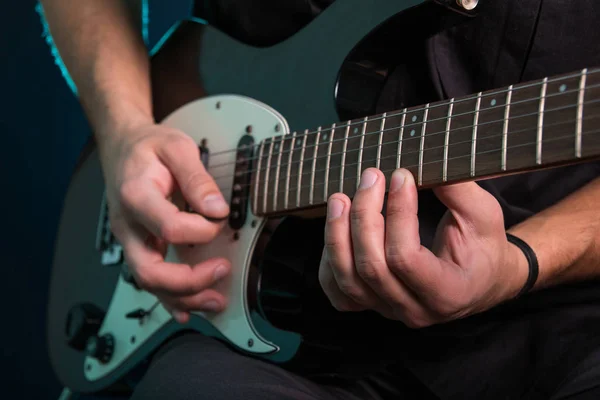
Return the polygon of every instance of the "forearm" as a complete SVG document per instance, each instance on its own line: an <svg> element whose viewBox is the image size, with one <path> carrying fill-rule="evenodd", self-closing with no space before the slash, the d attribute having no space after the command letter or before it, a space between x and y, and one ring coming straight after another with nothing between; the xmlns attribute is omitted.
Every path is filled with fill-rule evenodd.
<svg viewBox="0 0 600 400"><path fill-rule="evenodd" d="M512 227L508 231L526 241L533 249L538 257L539 267L539 276L534 289L539 289L564 283L600 277L600 177L599 177L553 206Z"/></svg>
<svg viewBox="0 0 600 400"><path fill-rule="evenodd" d="M110 0L94 1L68 0L41 0L47 22L54 41L62 59L77 88L81 103L100 145L120 139L116 136L124 125L153 121L148 57L141 33L141 1Z"/></svg>

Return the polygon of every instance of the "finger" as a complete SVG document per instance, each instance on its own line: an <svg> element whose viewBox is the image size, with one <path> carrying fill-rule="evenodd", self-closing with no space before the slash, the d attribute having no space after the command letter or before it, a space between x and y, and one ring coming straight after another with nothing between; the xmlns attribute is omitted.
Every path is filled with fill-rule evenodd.
<svg viewBox="0 0 600 400"><path fill-rule="evenodd" d="M417 191L413 175L407 169L398 169L392 174L388 196L385 247L387 264L392 272L419 297L419 293L428 293L439 284L440 273L439 260L426 248L421 245L419 231Z"/></svg>
<svg viewBox="0 0 600 400"><path fill-rule="evenodd" d="M160 189L149 180L138 180L127 181L121 188L121 202L133 215L136 220L155 236L173 244L206 243L212 240L220 230L223 224L216 224L207 220L199 215L180 211L175 204L166 199Z"/></svg>
<svg viewBox="0 0 600 400"><path fill-rule="evenodd" d="M358 190L352 202L351 211L351 231L355 265L359 275L379 298L399 312L409 312L420 307L416 299L408 289L390 270L387 264L385 248L385 222L381 211L383 207L386 187L384 174L379 170L370 167L363 172ZM388 221L389 225L394 221Z"/></svg>
<svg viewBox="0 0 600 400"><path fill-rule="evenodd" d="M141 238L144 233L140 228L134 230L130 228L124 229L118 237L124 248L125 256L138 285L143 289L156 294L165 294L176 296L196 294L223 279L229 274L230 266L227 260L218 258L207 260L201 263L191 266L181 263L165 262L161 252L148 244Z"/></svg>
<svg viewBox="0 0 600 400"><path fill-rule="evenodd" d="M207 289L197 294L186 296L173 296L165 295L161 296L161 301L166 304L171 308L185 313L194 312L217 313L223 311L227 305L227 301L224 295L213 289Z"/></svg>
<svg viewBox="0 0 600 400"><path fill-rule="evenodd" d="M498 231L498 225L502 226L501 231L504 232L504 220L501 207L498 202L490 193L474 182L461 183L437 187L433 190L438 199L448 208L459 225L463 232L471 232L475 234L487 232Z"/></svg>
<svg viewBox="0 0 600 400"><path fill-rule="evenodd" d="M187 323L189 320L190 316L189 312L185 311L176 310L166 302L162 300L161 299L161 303L163 307L178 323L183 324Z"/></svg>
<svg viewBox="0 0 600 400"><path fill-rule="evenodd" d="M192 139L184 136L171 141L167 145L160 146L157 150L157 154L174 176L183 195L194 210L204 216L221 219L226 217L229 212L229 206L225 201L221 192L218 186L206 170L200 159L198 147Z"/></svg>
<svg viewBox="0 0 600 400"><path fill-rule="evenodd" d="M335 194L330 197L328 203L327 220L325 228L325 245L327 261L337 284L342 293L351 299L355 302L365 306L374 306L377 302L376 296L360 278L355 267L350 229L350 212L351 204L349 198L342 194Z"/></svg>
<svg viewBox="0 0 600 400"><path fill-rule="evenodd" d="M328 261L326 253L326 249L324 249L319 268L319 282L326 295L335 309L339 311L361 311L365 309L365 307L355 302L345 295L339 288Z"/></svg>
<svg viewBox="0 0 600 400"><path fill-rule="evenodd" d="M352 202L350 214L351 228L350 227L355 265L360 277L369 285L377 284L381 276L387 268L384 246L384 218L381 212L383 206L385 190L385 178L382 172L373 168L368 168L362 174L359 187Z"/></svg>

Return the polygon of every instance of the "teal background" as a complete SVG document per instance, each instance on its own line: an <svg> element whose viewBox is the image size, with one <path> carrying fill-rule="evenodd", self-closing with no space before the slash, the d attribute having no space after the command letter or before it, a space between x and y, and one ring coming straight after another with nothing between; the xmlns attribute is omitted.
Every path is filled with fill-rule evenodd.
<svg viewBox="0 0 600 400"><path fill-rule="evenodd" d="M90 129L76 98L63 77L43 36L44 29L36 10L36 0L0 0L0 133L2 141L0 147L0 189L1 253L0 270L2 319L0 319L0 399L56 399L62 389L51 369L47 353L45 328L48 287L55 236L63 199L79 152L90 134ZM169 1L149 0L148 47L153 46L174 21L189 14L190 0Z"/></svg>

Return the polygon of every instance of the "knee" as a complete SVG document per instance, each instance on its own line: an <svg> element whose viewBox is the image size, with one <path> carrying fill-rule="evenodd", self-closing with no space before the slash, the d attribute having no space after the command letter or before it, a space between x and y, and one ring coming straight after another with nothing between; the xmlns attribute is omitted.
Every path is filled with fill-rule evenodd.
<svg viewBox="0 0 600 400"><path fill-rule="evenodd" d="M205 337L197 334L176 339L163 350L159 352L136 387L131 399L135 400L139 399L149 400L158 399L181 400L187 399L200 400L221 400L239 398L252 399L251 393L254 381L249 371L256 371L256 367L245 365L254 361L240 355L214 339ZM258 392L256 399L262 398Z"/></svg>

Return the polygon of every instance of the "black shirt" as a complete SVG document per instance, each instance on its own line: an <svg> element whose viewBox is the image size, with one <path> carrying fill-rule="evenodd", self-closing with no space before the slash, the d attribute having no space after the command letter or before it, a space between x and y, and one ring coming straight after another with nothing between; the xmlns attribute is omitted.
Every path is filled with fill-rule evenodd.
<svg viewBox="0 0 600 400"><path fill-rule="evenodd" d="M554 390L570 370L589 350L600 346L600 283L584 282L578 284L564 285L534 293L515 303L478 315L423 331L418 343L407 345L399 363L369 380L383 393L388 393L388 384L406 368L440 398L533 398L533 393L544 393ZM423 42L425 59L417 66L431 81L434 92L427 102L457 97L521 82L600 65L600 29L597 24L600 13L600 3L593 0L578 1L560 0L480 0L477 18L437 34ZM290 37L333 3L333 0L208 0L196 3L195 14L241 41L258 46L269 46ZM482 181L478 183L495 196L502 207L507 228L548 207L600 175L600 162ZM422 243L430 246L438 222L446 209L428 190L419 194L419 209L429 211L420 215ZM422 94L410 89L411 76L400 75L391 81L393 96L380 104L380 112L398 109L402 101L416 105Z"/></svg>

